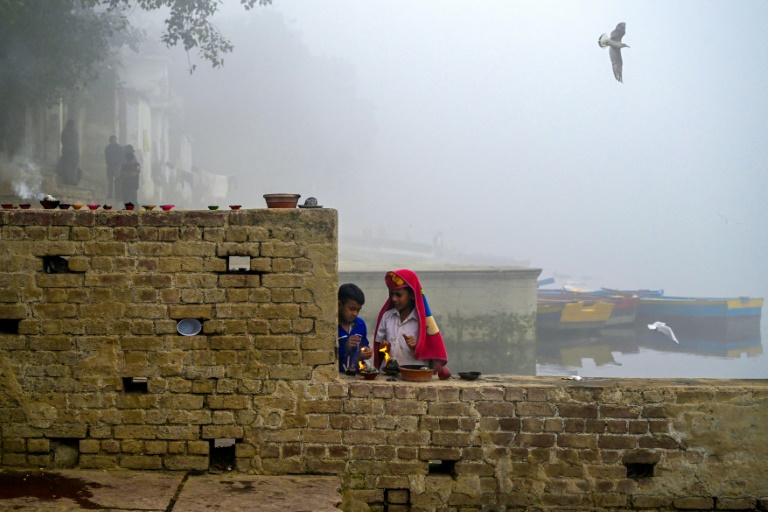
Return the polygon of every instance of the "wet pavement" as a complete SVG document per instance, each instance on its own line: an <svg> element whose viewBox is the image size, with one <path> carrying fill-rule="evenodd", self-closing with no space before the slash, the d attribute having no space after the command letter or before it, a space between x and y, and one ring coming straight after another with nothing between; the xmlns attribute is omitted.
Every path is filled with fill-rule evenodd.
<svg viewBox="0 0 768 512"><path fill-rule="evenodd" d="M236 473L212 474L191 474L180 472L157 472L141 471L2 469L0 473L0 510L12 510L16 512L53 512L98 511L121 512L135 511L158 512L239 512L244 511L279 512L337 512L341 499L338 477L305 475L269 476L248 475Z"/></svg>

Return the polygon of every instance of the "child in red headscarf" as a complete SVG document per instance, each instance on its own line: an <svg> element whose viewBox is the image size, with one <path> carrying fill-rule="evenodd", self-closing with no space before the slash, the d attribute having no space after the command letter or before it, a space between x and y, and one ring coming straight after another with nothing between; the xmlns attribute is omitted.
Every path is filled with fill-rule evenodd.
<svg viewBox="0 0 768 512"><path fill-rule="evenodd" d="M399 365L420 365L432 367L441 380L448 378L451 374L447 367L447 354L443 340L432 314L417 275L410 270L402 269L385 273L385 281L389 290L389 297L382 308L378 317L375 333L374 353L377 368L383 356L380 351L382 347L387 346L390 357L396 359Z"/></svg>

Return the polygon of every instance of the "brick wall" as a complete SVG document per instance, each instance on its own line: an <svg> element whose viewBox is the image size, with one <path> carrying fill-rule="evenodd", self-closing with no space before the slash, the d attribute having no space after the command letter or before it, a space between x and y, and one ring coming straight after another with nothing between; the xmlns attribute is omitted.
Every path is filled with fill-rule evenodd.
<svg viewBox="0 0 768 512"><path fill-rule="evenodd" d="M339 474L348 508L365 501L373 511L600 510L768 509L768 385L767 381L561 380L556 378L485 376L475 383L455 380L420 383L357 380L337 375L334 355L337 275L336 212L332 210L250 210L235 212L129 212L15 211L0 214L0 465L9 466L206 470L218 454L215 440L234 440L232 461L238 470L269 474ZM188 337L176 333L177 320L189 317L203 320L202 334ZM249 273L227 273L227 255L250 256ZM68 257L62 273L46 273L52 257Z"/></svg>
<svg viewBox="0 0 768 512"><path fill-rule="evenodd" d="M251 467L257 427L288 423L285 400L293 397L292 382L335 380L336 285L337 261L335 210L261 210L228 212L131 212L34 210L0 211L0 428L3 465L47 466L55 462L58 445L75 445L79 450L78 466L166 469L208 469L211 439L238 439L238 466ZM199 336L180 336L176 324L182 318L198 318L204 327ZM227 272L229 255L250 257L250 270L240 273ZM132 389L133 378L147 378L143 389Z"/></svg>

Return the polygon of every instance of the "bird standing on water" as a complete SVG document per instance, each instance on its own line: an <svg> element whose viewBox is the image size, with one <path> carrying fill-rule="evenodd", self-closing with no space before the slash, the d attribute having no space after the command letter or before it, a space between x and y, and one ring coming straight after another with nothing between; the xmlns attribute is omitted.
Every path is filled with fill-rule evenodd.
<svg viewBox="0 0 768 512"><path fill-rule="evenodd" d="M621 52L621 48L629 47L629 46L621 42L622 39L625 34L626 22L622 22L617 25L615 30L611 32L610 38L604 32L600 37L598 41L599 46L603 48L609 47L609 53L612 65L613 72L616 80L623 83L622 73L623 63Z"/></svg>

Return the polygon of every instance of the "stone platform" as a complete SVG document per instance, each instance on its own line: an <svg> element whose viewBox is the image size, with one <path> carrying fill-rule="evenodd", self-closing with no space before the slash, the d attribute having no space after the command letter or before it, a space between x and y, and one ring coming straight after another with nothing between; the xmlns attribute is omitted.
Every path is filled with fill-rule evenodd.
<svg viewBox="0 0 768 512"><path fill-rule="evenodd" d="M2 469L0 473L0 510L13 510L17 512L71 512L83 510L119 512L129 511L163 512L205 512L218 511L234 512L258 510L262 512L338 512L341 501L339 478L331 476L259 476L230 473L217 475L180 472L141 472L135 471Z"/></svg>

